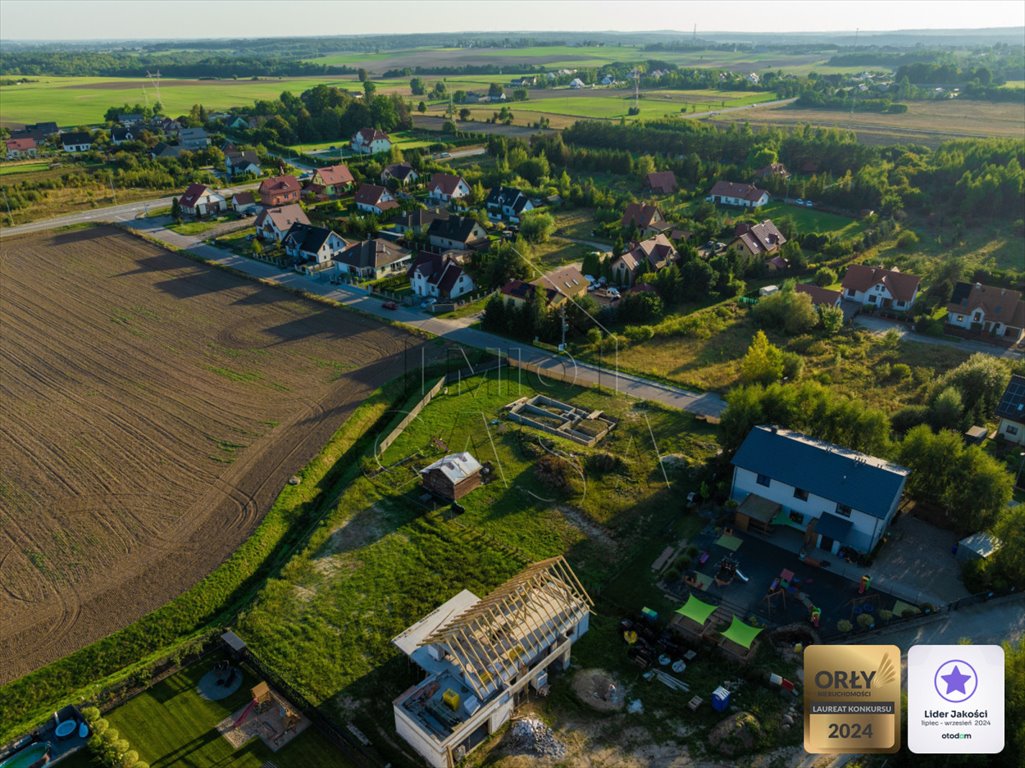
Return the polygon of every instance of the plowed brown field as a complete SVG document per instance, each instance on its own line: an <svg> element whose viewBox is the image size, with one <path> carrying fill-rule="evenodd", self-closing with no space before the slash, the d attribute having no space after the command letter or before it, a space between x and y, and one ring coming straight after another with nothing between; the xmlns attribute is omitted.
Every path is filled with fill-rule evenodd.
<svg viewBox="0 0 1025 768"><path fill-rule="evenodd" d="M410 360L420 360L419 342L398 330L209 268L111 229L103 228L3 241L0 257L0 683L7 682L120 628L188 588L225 559L256 525L290 475L310 460L368 393L403 370L403 349L408 343Z"/></svg>

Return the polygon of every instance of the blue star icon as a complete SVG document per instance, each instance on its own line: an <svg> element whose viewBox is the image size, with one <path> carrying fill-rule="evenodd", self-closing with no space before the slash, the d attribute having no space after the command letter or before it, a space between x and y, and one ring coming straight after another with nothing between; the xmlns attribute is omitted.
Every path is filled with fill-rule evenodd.
<svg viewBox="0 0 1025 768"><path fill-rule="evenodd" d="M947 687L946 694L950 694L955 691L966 694L965 684L973 676L961 673L957 665L955 665L952 672L947 675L941 675L941 679L945 680Z"/></svg>

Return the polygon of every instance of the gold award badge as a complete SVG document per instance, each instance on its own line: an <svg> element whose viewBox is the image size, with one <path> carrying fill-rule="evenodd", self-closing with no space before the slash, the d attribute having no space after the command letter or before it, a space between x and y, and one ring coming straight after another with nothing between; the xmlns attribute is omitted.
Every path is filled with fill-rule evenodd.
<svg viewBox="0 0 1025 768"><path fill-rule="evenodd" d="M804 744L806 752L830 754L851 753L890 753L898 751L900 744L901 669L899 648L891 645L811 645L804 651Z"/></svg>

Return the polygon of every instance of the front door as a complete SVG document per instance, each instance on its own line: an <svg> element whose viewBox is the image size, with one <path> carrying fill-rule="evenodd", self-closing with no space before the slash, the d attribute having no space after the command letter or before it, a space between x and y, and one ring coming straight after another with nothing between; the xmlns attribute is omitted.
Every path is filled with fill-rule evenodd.
<svg viewBox="0 0 1025 768"><path fill-rule="evenodd" d="M834 541L832 538L824 535L820 536L819 547L820 548L826 551L832 552Z"/></svg>

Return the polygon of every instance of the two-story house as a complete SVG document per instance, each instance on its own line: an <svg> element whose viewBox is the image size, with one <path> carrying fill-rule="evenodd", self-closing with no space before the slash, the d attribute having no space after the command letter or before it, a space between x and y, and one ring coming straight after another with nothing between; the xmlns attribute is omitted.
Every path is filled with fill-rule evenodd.
<svg viewBox="0 0 1025 768"><path fill-rule="evenodd" d="M411 251L392 241L382 238L374 238L349 245L335 257L337 269L340 273L364 279L375 279L393 274L406 272L412 260Z"/></svg>
<svg viewBox="0 0 1025 768"><path fill-rule="evenodd" d="M179 145L183 148L190 151L196 151L204 149L210 145L210 139L206 131L202 128L184 128L179 131L178 135Z"/></svg>
<svg viewBox="0 0 1025 768"><path fill-rule="evenodd" d="M1000 400L995 411L996 416L1000 419L997 433L1007 441L1021 445L1025 445L1025 376L1014 374Z"/></svg>
<svg viewBox="0 0 1025 768"><path fill-rule="evenodd" d="M185 192L179 199L179 203L182 214L187 216L200 217L217 213L226 210L227 202L225 197L217 193L206 185L199 183L193 183L188 186Z"/></svg>
<svg viewBox="0 0 1025 768"><path fill-rule="evenodd" d="M514 223L519 223L522 216L525 212L533 210L534 206L529 197L522 191L512 187L501 186L491 189L485 202L486 214L493 220L505 220Z"/></svg>
<svg viewBox="0 0 1025 768"><path fill-rule="evenodd" d="M666 267L676 259L677 251L672 242L663 234L658 234L639 243L613 260L610 267L613 281L622 286L632 286L640 274L651 272L656 272Z"/></svg>
<svg viewBox="0 0 1025 768"><path fill-rule="evenodd" d="M896 269L888 270L881 267L872 267L862 264L852 264L848 268L841 283L844 299L858 303L864 306L906 312L911 309L915 301L920 284L920 278L909 273L904 273Z"/></svg>
<svg viewBox="0 0 1025 768"><path fill-rule="evenodd" d="M282 175L264 179L260 184L258 190L262 206L275 207L299 203L301 192L301 185L297 178L291 175Z"/></svg>
<svg viewBox="0 0 1025 768"><path fill-rule="evenodd" d="M474 291L475 285L470 275L464 270L457 252L440 254L422 253L412 265L407 273L413 293L424 298L454 299Z"/></svg>
<svg viewBox="0 0 1025 768"><path fill-rule="evenodd" d="M460 200L470 195L471 189L465 180L460 176L439 172L433 174L428 184L428 198L429 204L442 204Z"/></svg>
<svg viewBox="0 0 1025 768"><path fill-rule="evenodd" d="M386 187L379 185L362 183L356 191L354 200L357 209L364 212L380 215L387 211L397 209L399 205L394 196Z"/></svg>
<svg viewBox="0 0 1025 768"><path fill-rule="evenodd" d="M392 144L387 133L373 128L363 128L354 135L351 142L351 147L352 151L358 154L365 154L372 155L387 152L390 150Z"/></svg>
<svg viewBox="0 0 1025 768"><path fill-rule="evenodd" d="M781 528L791 528L802 534L805 546L836 553L844 546L861 553L869 553L876 547L896 514L910 470L896 464L790 430L768 426L756 426L750 431L733 458L734 472L730 496L738 505L734 522L739 530L753 529L772 534Z"/></svg>
<svg viewBox="0 0 1025 768"><path fill-rule="evenodd" d="M349 245L343 238L330 229L300 222L294 222L281 240L286 253L293 259L294 264L298 269L305 266L322 267L328 264Z"/></svg>
<svg viewBox="0 0 1025 768"><path fill-rule="evenodd" d="M621 227L626 230L630 230L636 227L642 237L651 237L665 232L672 227L657 206L649 204L631 203L626 206L621 222Z"/></svg>
<svg viewBox="0 0 1025 768"><path fill-rule="evenodd" d="M431 246L440 250L469 250L488 243L487 233L477 221L469 217L453 216L446 219L437 218L432 221L428 228L428 240Z"/></svg>
<svg viewBox="0 0 1025 768"><path fill-rule="evenodd" d="M310 222L306 214L299 205L293 204L279 207L266 207L261 210L255 221L255 228L257 237L262 240L269 241L281 242L286 234L295 223L309 225Z"/></svg>
<svg viewBox="0 0 1025 768"><path fill-rule="evenodd" d="M535 563L482 599L465 589L392 640L424 676L422 680L399 695L392 704L396 731L432 768L452 768L509 721L527 686L547 694L549 667L568 669L572 645L587 632L592 601L562 556Z"/></svg>
<svg viewBox="0 0 1025 768"><path fill-rule="evenodd" d="M744 223L737 225L737 236L727 247L745 258L764 259L778 253L783 244L787 242L786 238L777 228L771 220L767 219L757 224L751 225Z"/></svg>
<svg viewBox="0 0 1025 768"><path fill-rule="evenodd" d="M753 185L726 181L717 181L705 200L717 204L754 209L769 203L769 193Z"/></svg>
<svg viewBox="0 0 1025 768"><path fill-rule="evenodd" d="M343 163L319 168L314 171L308 183L308 190L319 199L337 198L346 193L355 183L354 177L347 165Z"/></svg>
<svg viewBox="0 0 1025 768"><path fill-rule="evenodd" d="M6 155L6 160L13 160L27 158L33 158L37 156L37 145L35 140L31 138L23 138L19 139L9 139L5 141Z"/></svg>
<svg viewBox="0 0 1025 768"><path fill-rule="evenodd" d="M961 283L955 286L947 311L947 323L956 328L984 333L1010 343L1018 343L1025 335L1025 304L1021 292L1012 289L990 286L979 283Z"/></svg>
<svg viewBox="0 0 1025 768"><path fill-rule="evenodd" d="M243 150L232 149L224 151L226 172L229 177L234 177L244 175L252 175L259 176L262 170L257 153L251 150Z"/></svg>
<svg viewBox="0 0 1025 768"><path fill-rule="evenodd" d="M66 152L86 152L91 150L93 142L91 135L88 132L83 131L69 132L59 134L62 147Z"/></svg>
<svg viewBox="0 0 1025 768"><path fill-rule="evenodd" d="M401 188L418 180L419 176L412 166L406 163L397 163L386 165L382 170L380 176L380 180L382 184L386 184L393 179Z"/></svg>

